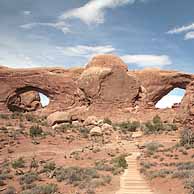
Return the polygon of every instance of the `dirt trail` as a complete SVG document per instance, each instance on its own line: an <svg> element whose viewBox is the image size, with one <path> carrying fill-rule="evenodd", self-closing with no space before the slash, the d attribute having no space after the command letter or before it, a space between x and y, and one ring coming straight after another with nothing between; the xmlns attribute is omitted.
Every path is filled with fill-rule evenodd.
<svg viewBox="0 0 194 194"><path fill-rule="evenodd" d="M140 173L139 168L138 170L137 158L139 154L138 150L135 145L131 143L129 149L129 150L132 155L131 155L126 158L128 165L128 167L123 174L120 179L120 190L115 193L116 194L154 194L151 190L147 183L144 179Z"/></svg>

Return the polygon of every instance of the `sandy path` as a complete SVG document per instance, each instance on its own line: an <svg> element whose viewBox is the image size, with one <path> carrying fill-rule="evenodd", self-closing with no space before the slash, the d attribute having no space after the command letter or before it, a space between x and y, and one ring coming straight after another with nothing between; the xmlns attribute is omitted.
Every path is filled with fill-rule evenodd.
<svg viewBox="0 0 194 194"><path fill-rule="evenodd" d="M131 144L129 145L129 150L132 155L131 155L126 158L128 165L128 167L123 174L120 179L120 190L115 193L116 194L153 194L147 183L144 179L140 173L139 168L138 170L137 158L139 154L139 153L135 145Z"/></svg>

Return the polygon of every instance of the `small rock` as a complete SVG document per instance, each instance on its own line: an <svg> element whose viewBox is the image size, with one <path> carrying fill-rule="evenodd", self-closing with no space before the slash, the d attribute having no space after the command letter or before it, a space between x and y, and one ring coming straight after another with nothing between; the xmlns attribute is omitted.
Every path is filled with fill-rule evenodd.
<svg viewBox="0 0 194 194"><path fill-rule="evenodd" d="M57 111L57 112L50 114L47 119L48 124L52 126L56 124L56 123L71 122L71 115L67 112L61 112Z"/></svg>
<svg viewBox="0 0 194 194"><path fill-rule="evenodd" d="M106 123L105 122L102 126L102 131L105 132L112 132L113 131L113 127L110 125Z"/></svg>
<svg viewBox="0 0 194 194"><path fill-rule="evenodd" d="M102 131L100 127L96 126L97 127L93 127L90 131L90 135L93 136L102 136L103 135Z"/></svg>
<svg viewBox="0 0 194 194"><path fill-rule="evenodd" d="M78 121L74 121L73 120L72 125L76 127L83 126L81 125L83 124Z"/></svg>
<svg viewBox="0 0 194 194"><path fill-rule="evenodd" d="M94 125L98 125L98 121L97 117L93 116L91 116L87 117L88 118L84 121L83 125L84 123L84 126Z"/></svg>

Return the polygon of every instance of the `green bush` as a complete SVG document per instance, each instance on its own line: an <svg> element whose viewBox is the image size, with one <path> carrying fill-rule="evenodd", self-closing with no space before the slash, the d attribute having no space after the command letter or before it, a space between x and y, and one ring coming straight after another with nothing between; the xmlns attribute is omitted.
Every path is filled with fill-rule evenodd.
<svg viewBox="0 0 194 194"><path fill-rule="evenodd" d="M95 168L89 168L73 167L63 168L61 167L56 169L54 175L56 178L58 182L60 182L64 181L68 184L71 184L76 187L77 186L79 186L81 188L86 188L89 186L90 186L92 180L95 179L100 179L100 175L98 173Z"/></svg>
<svg viewBox="0 0 194 194"><path fill-rule="evenodd" d="M183 146L188 146L186 145L193 146L194 146L194 131L191 129L185 129L181 131L180 140L180 144Z"/></svg>
<svg viewBox="0 0 194 194"><path fill-rule="evenodd" d="M42 185L33 187L31 190L24 191L19 194L54 194L56 193L58 189L56 184L45 184L47 185Z"/></svg>
<svg viewBox="0 0 194 194"><path fill-rule="evenodd" d="M131 132L135 132L137 129L138 128L140 127L140 123L137 121L132 121L134 122L127 121L129 122L123 122L115 125L120 128L123 133Z"/></svg>
<svg viewBox="0 0 194 194"><path fill-rule="evenodd" d="M35 115L31 114L26 114L25 117L27 121L34 123L38 123L39 120L38 119Z"/></svg>
<svg viewBox="0 0 194 194"><path fill-rule="evenodd" d="M4 114L0 114L0 119L5 119L5 120L9 119L9 115Z"/></svg>
<svg viewBox="0 0 194 194"><path fill-rule="evenodd" d="M155 134L160 133L164 131L173 131L177 130L177 126L175 124L167 123L163 123L161 119L157 114L153 119L152 121L147 121L149 122L144 123L143 130L145 134Z"/></svg>
<svg viewBox="0 0 194 194"><path fill-rule="evenodd" d="M126 169L128 166L126 159L125 160L126 155L123 154L117 157L112 159L112 164L113 162L114 167L119 168L121 168Z"/></svg>
<svg viewBox="0 0 194 194"><path fill-rule="evenodd" d="M27 185L31 184L36 181L40 179L39 178L38 174L33 172L28 172L30 173L27 173L20 177L20 184L23 185Z"/></svg>
<svg viewBox="0 0 194 194"><path fill-rule="evenodd" d="M21 157L17 159L12 162L12 167L15 169L20 168L24 168L25 166L25 162L23 158Z"/></svg>
<svg viewBox="0 0 194 194"><path fill-rule="evenodd" d="M30 131L30 136L33 137L37 137L42 135L43 131L41 127L37 125L35 126L31 126Z"/></svg>
<svg viewBox="0 0 194 194"><path fill-rule="evenodd" d="M159 177L164 178L168 175L172 174L174 172L171 170L166 169L162 169L158 171L150 171L148 174L150 179L153 179Z"/></svg>
<svg viewBox="0 0 194 194"><path fill-rule="evenodd" d="M96 161L95 163L95 167L97 170L104 171L112 171L113 169L113 168L110 164L106 164L108 163L104 160L99 160L101 161Z"/></svg>
<svg viewBox="0 0 194 194"><path fill-rule="evenodd" d="M57 165L53 162L50 162L46 163L43 167L43 172L50 172L54 170L55 170L56 166Z"/></svg>
<svg viewBox="0 0 194 194"><path fill-rule="evenodd" d="M194 192L194 181L193 177L191 177L185 181L185 188L189 189L190 193L191 194L193 194Z"/></svg>
<svg viewBox="0 0 194 194"><path fill-rule="evenodd" d="M145 144L146 150L147 153L151 155L152 155L156 152L157 152L160 147L162 147L162 145L160 143L156 142L153 142Z"/></svg>
<svg viewBox="0 0 194 194"><path fill-rule="evenodd" d="M90 131L88 128L84 128L82 127L80 128L79 129L80 134L81 132L82 137L87 138Z"/></svg>

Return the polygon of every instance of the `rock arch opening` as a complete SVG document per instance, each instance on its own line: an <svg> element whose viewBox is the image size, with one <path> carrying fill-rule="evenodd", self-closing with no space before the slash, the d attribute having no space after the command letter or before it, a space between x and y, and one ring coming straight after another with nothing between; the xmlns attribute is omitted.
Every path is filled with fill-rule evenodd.
<svg viewBox="0 0 194 194"><path fill-rule="evenodd" d="M45 94L44 94L40 92L39 91L40 102L43 108L48 106L50 102L49 96L48 98Z"/></svg>
<svg viewBox="0 0 194 194"><path fill-rule="evenodd" d="M169 92L169 93L159 100L155 106L157 108L162 109L167 108L171 108L176 104L182 103L181 102L184 96L186 91L183 89L178 88L174 88L174 89Z"/></svg>
<svg viewBox="0 0 194 194"><path fill-rule="evenodd" d="M48 92L36 87L26 86L28 87L19 88L8 97L7 104L8 109L13 112L31 112L45 107L48 106L48 105L50 101L49 97Z"/></svg>

